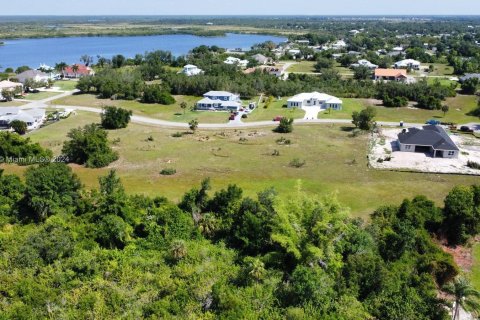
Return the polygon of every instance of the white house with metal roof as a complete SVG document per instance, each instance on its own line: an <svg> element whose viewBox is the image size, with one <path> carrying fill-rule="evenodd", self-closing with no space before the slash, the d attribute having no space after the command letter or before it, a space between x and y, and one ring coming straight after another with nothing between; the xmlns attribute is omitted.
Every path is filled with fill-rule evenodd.
<svg viewBox="0 0 480 320"><path fill-rule="evenodd" d="M182 69L179 73L184 74L187 76L193 76L201 74L205 73L204 72L203 70L194 65L188 64L183 67L183 71Z"/></svg>
<svg viewBox="0 0 480 320"><path fill-rule="evenodd" d="M406 60L402 60L395 63L394 66L397 69L408 69L419 70L421 65L421 62L418 61L413 59L404 59Z"/></svg>
<svg viewBox="0 0 480 320"><path fill-rule="evenodd" d="M246 68L247 66L249 61L248 60L244 60L234 57L228 57L224 62L225 64L234 65L241 66L239 67Z"/></svg>
<svg viewBox="0 0 480 320"><path fill-rule="evenodd" d="M318 107L322 109L327 109L340 110L342 109L343 101L336 97L323 93L315 92L310 93L303 93L296 95L288 100L287 103L288 108Z"/></svg>
<svg viewBox="0 0 480 320"><path fill-rule="evenodd" d="M211 91L204 94L204 98L196 103L196 110L219 111L237 111L242 107L241 101L239 95L224 91Z"/></svg>

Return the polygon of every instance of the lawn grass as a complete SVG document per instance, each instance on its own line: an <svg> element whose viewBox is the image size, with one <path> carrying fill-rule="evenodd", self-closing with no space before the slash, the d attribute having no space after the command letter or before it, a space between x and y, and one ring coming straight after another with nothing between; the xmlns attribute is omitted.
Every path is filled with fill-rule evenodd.
<svg viewBox="0 0 480 320"><path fill-rule="evenodd" d="M29 100L41 100L53 97L60 94L59 92L44 91L40 91L35 93L30 93L24 96L24 99Z"/></svg>
<svg viewBox="0 0 480 320"><path fill-rule="evenodd" d="M473 247L472 250L473 260L473 264L472 269L469 275L470 280L475 288L475 289L480 290L480 243L476 243Z"/></svg>
<svg viewBox="0 0 480 320"><path fill-rule="evenodd" d="M51 105L64 105L96 107L101 108L105 106L115 106L124 108L133 111L134 114L171 121L180 122L188 122L195 118L201 123L224 123L228 122L229 112L196 111L190 110L201 97L187 96L175 96L176 103L172 105L148 104L142 103L138 101L116 100L106 99L98 99L95 95L87 94L77 94L52 101ZM180 106L181 102L186 102L188 106L186 110L182 110Z"/></svg>
<svg viewBox="0 0 480 320"><path fill-rule="evenodd" d="M14 101L0 101L0 108L3 107L16 107L21 106L27 104L27 102L26 101L16 100Z"/></svg>
<svg viewBox="0 0 480 320"><path fill-rule="evenodd" d="M297 61L299 62L294 62L287 70L287 72L296 73L309 73L316 72L315 68L314 70L314 65L317 63L314 61Z"/></svg>
<svg viewBox="0 0 480 320"><path fill-rule="evenodd" d="M373 106L377 112L376 120L381 121L391 121L393 122L400 121L416 123L423 123L431 118L440 120L438 121L451 122L461 124L473 122L479 122L478 117L468 116L469 112L476 108L477 101L475 96L457 95L456 97L447 99L444 103L451 108L444 117L443 112L436 110L428 110L409 108L388 108L381 106L374 105L372 100L364 99L356 99L342 98L343 102L343 106L342 110L336 111L332 110L330 114L328 111L319 114L319 118L337 118L350 119L353 111L359 111L368 106Z"/></svg>
<svg viewBox="0 0 480 320"><path fill-rule="evenodd" d="M76 87L77 81L75 80L57 80L53 85L53 87L58 87L60 90L65 91L71 91L75 89Z"/></svg>
<svg viewBox="0 0 480 320"><path fill-rule="evenodd" d="M455 185L469 185L475 183L478 177L381 171L368 169L366 160L368 137L364 135L354 138L340 126L334 125L295 126L293 133L286 135L273 133L270 128L241 130L210 130L185 135L181 138L172 138L175 130L130 124L128 128L109 132L109 139L121 141L113 147L120 153L120 159L107 168L94 170L76 166L71 166L88 188L96 188L98 176L106 174L109 169L116 169L129 193L165 196L177 202L186 191L199 184L202 179L211 176L214 191L234 183L242 187L247 195L252 196L265 188L274 187L283 196L290 194L299 183L306 192L327 195L335 193L343 204L350 207L353 215L365 217L381 205L398 204L405 198L409 198L422 193L440 204L447 192ZM98 115L81 113L29 134L32 140L59 153L67 132L71 128L98 121ZM288 165L295 157L306 161L306 166L298 169ZM173 176L162 176L158 173L166 167L177 169L177 174ZM2 167L8 172L20 173L26 168L10 165ZM290 146L277 145L276 140L283 136L293 141ZM279 150L280 156L271 156L274 150ZM146 140L151 136L153 141Z"/></svg>
<svg viewBox="0 0 480 320"><path fill-rule="evenodd" d="M286 108L286 105L288 98L281 98L283 99L272 102L268 107L269 108L264 108L265 104L261 103L256 109L249 114L247 119L243 119L242 121L247 122L273 120L275 117L280 116L297 119L304 117L305 113L303 110L296 108Z"/></svg>

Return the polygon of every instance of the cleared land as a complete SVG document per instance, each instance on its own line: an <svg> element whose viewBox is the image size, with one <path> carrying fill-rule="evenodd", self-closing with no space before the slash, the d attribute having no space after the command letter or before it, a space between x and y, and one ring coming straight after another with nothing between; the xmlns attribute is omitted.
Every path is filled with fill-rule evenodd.
<svg viewBox="0 0 480 320"><path fill-rule="evenodd" d="M202 97L182 96L175 96L176 103L172 105L148 104L142 103L138 101L114 100L108 99L98 99L95 95L87 94L78 94L55 100L51 102L51 105L80 106L96 107L101 108L107 106L116 106L131 110L136 114L170 121L181 122L188 122L193 119L197 119L201 123L224 123L228 122L228 112L218 112L192 111L191 109L194 105ZM181 109L180 104L186 101L187 107L185 110Z"/></svg>
<svg viewBox="0 0 480 320"><path fill-rule="evenodd" d="M404 198L424 194L440 204L447 192L455 185L470 185L477 181L478 177L447 175L388 172L369 169L366 160L368 140L367 135L351 138L347 128L331 125L297 126L292 134L284 135L273 133L270 129L244 130L220 130L200 131L194 135L188 134L178 139L171 135L177 131L132 124L127 129L109 132L110 140L120 139L114 147L120 154L120 160L112 164L110 168L98 169L88 169L78 166L72 166L87 187L97 187L97 178L112 168L117 169L129 193L166 196L177 201L186 191L206 177L211 177L214 189L222 188L232 183L240 185L249 196L266 188L273 187L283 196L293 192L299 183L305 191L324 195L336 193L341 202L351 207L354 215L366 217L376 208L382 205L400 203ZM71 128L98 121L98 115L81 112L77 115L29 134L33 140L59 153L67 132ZM158 173L165 168L176 168L176 176L162 176ZM289 165L294 158L306 161L305 167L295 168ZM26 168L10 165L5 167L10 172L20 173ZM279 145L275 141L283 136L291 141L291 145ZM272 156L274 150L279 150L280 156ZM242 143L239 138L247 138ZM151 136L153 141L146 140Z"/></svg>
<svg viewBox="0 0 480 320"><path fill-rule="evenodd" d="M24 101L20 101L16 100L18 101L11 101L5 102L7 101L1 101L0 104L0 108L3 107L16 107L24 105L28 102Z"/></svg>
<svg viewBox="0 0 480 320"><path fill-rule="evenodd" d="M54 82L53 88L54 87L56 87L63 91L71 91L75 89L76 87L77 81L75 80L61 80Z"/></svg>
<svg viewBox="0 0 480 320"><path fill-rule="evenodd" d="M49 98L56 96L60 94L59 92L47 91L38 91L40 92L30 93L24 96L24 99L29 100L41 100Z"/></svg>

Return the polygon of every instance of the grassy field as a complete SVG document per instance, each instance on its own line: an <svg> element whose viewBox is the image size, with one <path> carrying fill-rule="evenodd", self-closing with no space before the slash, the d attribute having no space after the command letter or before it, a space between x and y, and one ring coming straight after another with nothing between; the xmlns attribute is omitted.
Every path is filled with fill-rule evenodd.
<svg viewBox="0 0 480 320"><path fill-rule="evenodd" d="M282 116L290 118L294 118L296 119L304 117L305 113L304 111L296 108L295 109L291 109L284 107L287 102L287 98L285 98L280 100L272 102L268 108L264 108L264 104L263 103L250 114L247 119L243 119L244 122L248 122L269 120L273 120L277 116Z"/></svg>
<svg viewBox="0 0 480 320"><path fill-rule="evenodd" d="M471 272L469 276L472 283L477 290L480 290L480 243L476 243L473 247L473 266Z"/></svg>
<svg viewBox="0 0 480 320"><path fill-rule="evenodd" d="M24 105L28 102L23 101L19 101L17 100L15 101L0 101L0 108L3 107L15 107Z"/></svg>
<svg viewBox="0 0 480 320"><path fill-rule="evenodd" d="M175 96L176 103L172 105L146 104L136 101L101 99L96 98L93 94L82 94L80 95L74 95L52 101L51 105L71 105L97 107L100 108L106 106L116 106L131 110L136 114L170 121L181 122L188 122L193 119L197 119L201 123L224 123L228 122L228 112L190 111L196 101L200 100L200 97L184 96ZM188 106L185 111L181 109L180 104L185 101Z"/></svg>
<svg viewBox="0 0 480 320"><path fill-rule="evenodd" d="M106 169L88 169L77 166L72 166L87 187L97 187L97 178L111 169L116 169L123 181L128 192L150 195L162 195L178 201L184 193L204 178L211 177L214 191L233 183L240 185L248 196L269 187L275 187L280 195L288 195L300 183L305 191L324 195L336 193L340 201L351 208L354 215L365 217L379 206L387 204L399 204L404 198L424 194L440 203L448 191L455 185L462 184L469 185L477 181L478 177L429 174L403 173L372 170L367 167L366 158L368 141L366 136L351 138L348 131L337 125L296 126L293 133L285 136L293 143L287 146L275 143L282 135L274 133L269 129L199 131L194 135L188 134L181 138L173 138L172 134L177 131L132 124L126 129L110 132L108 138L121 140L114 146L121 158ZM98 121L98 115L79 113L78 115L29 134L32 140L59 153L67 131L71 128ZM303 168L293 168L288 165L295 157L307 161ZM175 176L168 177L158 174L163 168L174 168L178 171ZM14 166L3 166L9 172L21 173L25 168ZM273 150L279 150L280 156L272 156ZM153 141L146 140L152 135ZM246 141L239 140L246 137Z"/></svg>
<svg viewBox="0 0 480 320"><path fill-rule="evenodd" d="M373 105L377 111L377 115L376 119L380 121L400 121L422 123L430 119L437 119L441 121L459 123L479 122L479 118L466 115L476 107L477 100L475 96L458 95L456 98L448 98L444 103L450 107L450 110L444 117L443 112L436 110L429 110L406 108L389 108L374 105L373 102L367 99L350 99L346 98L342 99L344 103L341 111L332 111L329 115L328 111L320 114L319 118L341 118L350 119L353 111L358 111L369 105Z"/></svg>
<svg viewBox="0 0 480 320"><path fill-rule="evenodd" d="M293 62L294 64L291 65L287 70L288 72L297 73L309 73L316 72L314 68L314 66L316 62L314 61L300 61L298 62ZM280 62L283 63L290 62L292 61L286 61L284 62Z"/></svg>
<svg viewBox="0 0 480 320"><path fill-rule="evenodd" d="M41 91L34 93L30 93L24 96L25 99L28 100L42 100L48 98L53 97L60 94L59 92Z"/></svg>
<svg viewBox="0 0 480 320"><path fill-rule="evenodd" d="M77 81L75 80L59 80L54 83L53 87L58 87L60 90L65 91L71 91L75 89L76 87Z"/></svg>

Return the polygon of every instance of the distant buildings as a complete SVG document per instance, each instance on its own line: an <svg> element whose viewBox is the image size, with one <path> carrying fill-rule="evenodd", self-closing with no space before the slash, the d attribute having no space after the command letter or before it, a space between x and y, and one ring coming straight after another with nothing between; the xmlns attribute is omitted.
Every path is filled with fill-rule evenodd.
<svg viewBox="0 0 480 320"><path fill-rule="evenodd" d="M329 109L340 110L342 109L343 101L333 96L323 93L315 92L310 93L303 93L296 95L288 100L287 103L288 108L298 108L314 106L320 107L322 109Z"/></svg>
<svg viewBox="0 0 480 320"><path fill-rule="evenodd" d="M193 76L201 74L205 73L204 72L203 70L198 68L197 66L188 64L190 65L185 65L183 69L179 73L185 74L187 76Z"/></svg>
<svg viewBox="0 0 480 320"><path fill-rule="evenodd" d="M224 91L211 91L204 94L204 98L196 103L196 110L215 111L238 111L241 107L241 101L239 95Z"/></svg>
<svg viewBox="0 0 480 320"><path fill-rule="evenodd" d="M80 78L85 76L94 75L95 73L93 69L85 65L81 64L73 64L75 65L65 67L62 72L63 79L64 78L73 79Z"/></svg>

